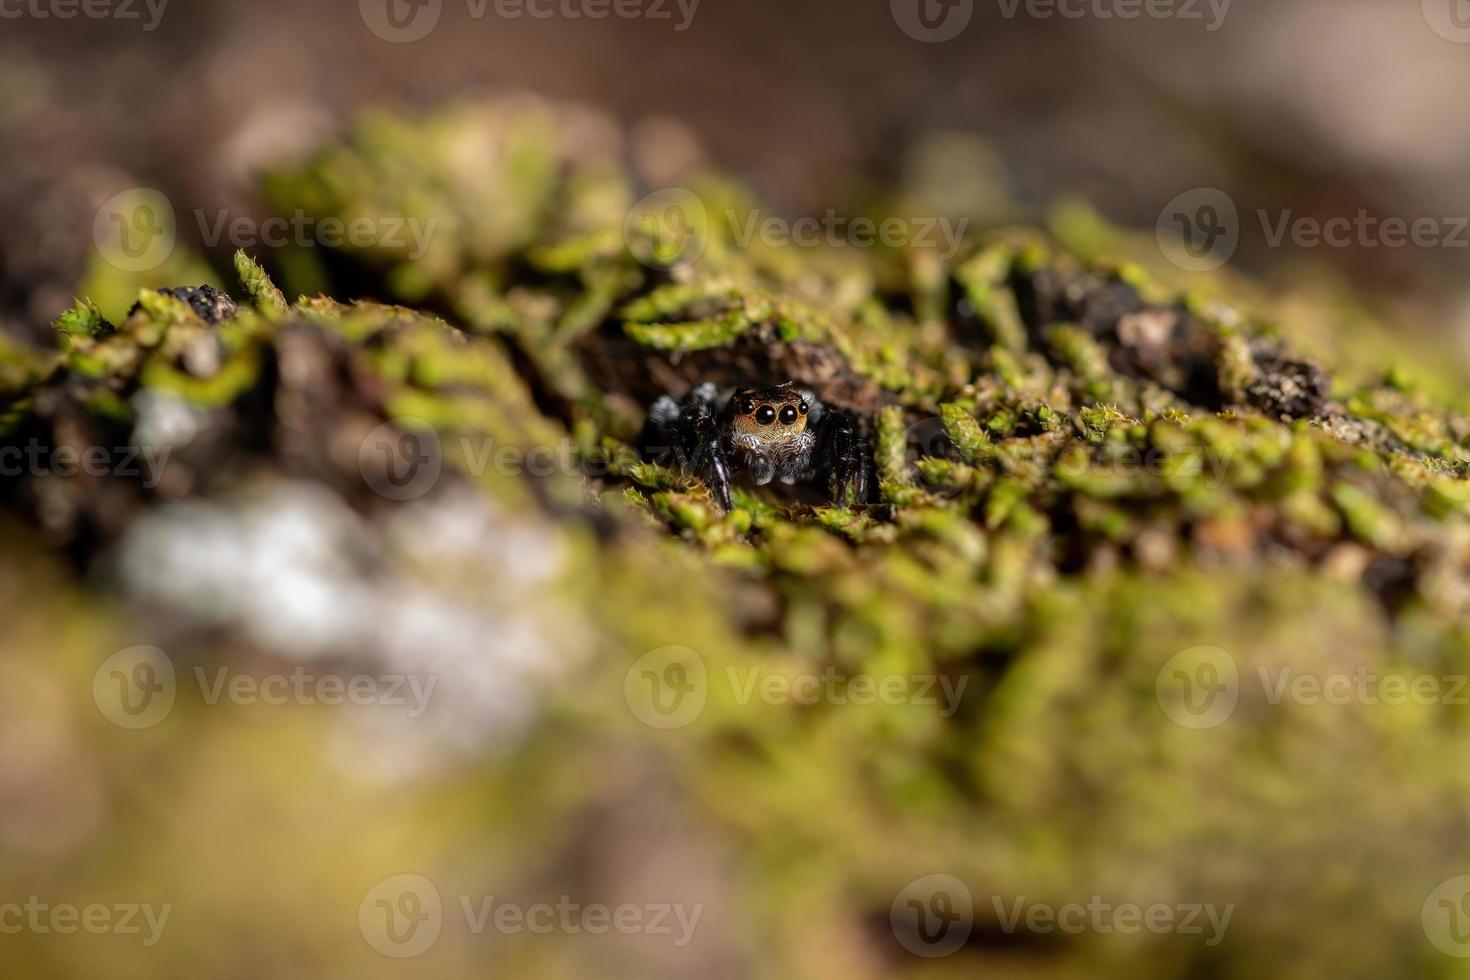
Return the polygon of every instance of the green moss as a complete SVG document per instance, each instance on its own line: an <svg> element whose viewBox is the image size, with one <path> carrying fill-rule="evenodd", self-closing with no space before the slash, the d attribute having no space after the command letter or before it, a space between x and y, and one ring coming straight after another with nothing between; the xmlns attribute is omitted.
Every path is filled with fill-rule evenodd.
<svg viewBox="0 0 1470 980"><path fill-rule="evenodd" d="M281 315L287 312L288 304L284 295L274 284L267 273L251 258L242 249L234 255L235 273L250 296L258 311L267 316Z"/></svg>
<svg viewBox="0 0 1470 980"><path fill-rule="evenodd" d="M994 454L994 447L990 439L971 414L958 405L948 403L941 406L941 415L945 431L957 451L965 462L973 464L991 459Z"/></svg>
<svg viewBox="0 0 1470 980"><path fill-rule="evenodd" d="M626 327L629 336L637 343L657 350L677 352L697 351L728 346L751 328L752 322L744 310L734 310L718 318L700 321L651 325L629 322Z"/></svg>
<svg viewBox="0 0 1470 980"><path fill-rule="evenodd" d="M1406 975L1450 971L1424 947L1420 906L1433 885L1470 859L1459 816L1470 803L1463 710L1452 703L1311 705L1269 696L1275 672L1460 675L1470 666L1470 531L1462 406L1420 377L1419 361L1322 386L1292 344L1339 304L1313 301L1304 326L1293 301L1226 275L1186 279L1084 207L1060 209L1050 231L981 228L956 256L738 244L722 215L752 205L730 180L690 175L709 218L699 260L670 267L640 262L624 225L639 184L613 154L589 154L544 104L456 108L421 121L374 115L302 168L270 179L273 200L317 217L440 218L432 245L418 258L391 244L334 257L278 256L285 284L349 262L387 297L442 313L316 297L289 305L261 267L239 255L236 270L256 309L211 326L175 299L133 288L115 333L85 301L57 324L67 343L48 358L0 350L0 431L129 432L152 390L211 411L210 477L318 479L376 526L392 508L364 488L352 434L389 420L438 439L451 476L541 543L510 566L563 556L545 590L565 604L544 622L560 677L528 739L448 772L427 815L410 800L373 801L407 837L430 836L440 853L412 866L449 875L471 854L503 881L536 883L597 853L673 854L713 870L724 915L717 938L775 979L915 972L884 923L905 884L940 870L960 877L976 895L976 938L940 971L1065 976ZM761 372L784 372L861 415L870 430L880 502L842 509L807 491L737 486L734 512L721 515L697 475L641 458L632 447L652 397L706 377L726 385ZM1109 900L1235 903L1235 919L1216 948L1182 936L1079 934L999 943L991 895L1052 903ZM857 675L966 681L959 703L770 703L739 694L729 677L782 678L832 669L850 694ZM671 645L694 649L706 671L707 707L685 729L653 730L630 712L624 683L640 656ZM1178 720L1170 658L1199 646L1220 647L1235 670L1238 705L1213 728ZM606 968L565 936L496 951L505 972L530 976ZM139 856L178 886L192 846L217 843L214 820L183 821ZM334 769L315 732L287 750L269 738L237 749L251 773L290 758L306 783ZM45 515L144 513L159 503L110 482L92 498L79 484ZM485 465L483 449L568 447L567 466L542 476ZM390 862L327 835L312 860L382 878ZM1167 320L1169 344L1125 339L1118 317L1138 307ZM484 958L446 932L441 955L464 975ZM153 976L188 976L203 945L179 949ZM472 605L474 583L447 573L437 587ZM0 591L0 611L26 605L19 584ZM315 925L281 925L309 946ZM4 495L23 513L33 487Z"/></svg>
<svg viewBox="0 0 1470 980"><path fill-rule="evenodd" d="M89 301L79 301L72 309L64 313L55 321L54 328L58 333L69 336L77 336L95 339L114 329L106 322L96 304Z"/></svg>

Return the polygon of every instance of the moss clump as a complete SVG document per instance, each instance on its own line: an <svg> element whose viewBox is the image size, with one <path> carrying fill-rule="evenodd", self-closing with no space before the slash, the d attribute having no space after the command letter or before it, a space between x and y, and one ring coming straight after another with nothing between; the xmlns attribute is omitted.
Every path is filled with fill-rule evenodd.
<svg viewBox="0 0 1470 980"><path fill-rule="evenodd" d="M1 497L85 565L127 553L148 519L200 500L242 507L243 487L306 483L326 487L378 534L359 561L473 610L493 601L478 584L557 557L537 581L531 625L555 638L539 663L546 680L523 740L488 748L394 811L394 826L433 843L415 858L443 887L542 898L548 889L719 907L678 969L773 976L998 975L1454 975L1420 918L1425 895L1465 865L1466 728L1452 680L1470 670L1470 495L1462 408L1418 389L1409 370L1355 377L1295 350L1288 302L1223 279L1179 284L1118 233L1071 210L1053 231L983 229L949 259L922 249L741 245L733 221L750 198L718 175L687 173L699 248L647 249L633 221L641 178L558 109L522 103L460 107L420 122L377 115L303 169L271 178L273 200L319 217L436 221L439 230L418 258L396 245L279 258L287 276L416 306L287 298L249 257L235 262L252 304L213 324L178 297L150 291L113 331L85 305L61 318L60 370L10 374L11 440L100 447L150 438L177 449L164 480L5 478ZM662 392L760 378L794 378L869 421L882 502L859 510L743 486L722 516L697 479L641 458L637 439L647 406ZM1102 903L1234 906L1223 935L1006 932L1006 908ZM467 556L393 564L399 513L464 492L534 538L529 548L508 532ZM888 917L909 882L940 871L957 877L975 898L968 940L947 959L913 958ZM357 895L403 864L389 848L365 852L348 836L322 842L320 899L351 920ZM496 952L516 976L597 970L605 954L568 934L509 939ZM702 708L677 725L661 723L636 692L675 655ZM1281 693L1299 678L1373 677L1372 693L1338 703ZM400 437L444 474L406 502L392 479ZM258 925L321 952L336 946L259 902ZM458 934L442 940L431 970L469 971L484 951ZM1385 678L1434 678L1444 697L1387 703ZM640 975L668 968L666 943L617 946ZM200 655L240 656L205 623L180 626ZM309 775L331 766L311 727L289 746ZM190 953L161 951L153 975L198 975ZM810 677L835 679L814 702L775 696ZM281 747L276 740L234 749L252 772ZM167 441L158 406L190 419L190 438ZM212 839L207 819L149 853ZM1178 679L1212 681L1203 709ZM890 195L922 217L922 188ZM905 697L857 696L889 678ZM201 711L188 722L207 735L223 722ZM210 801L180 788L193 813L210 815ZM394 438L380 457L372 434L386 422ZM252 877L226 861L231 888ZM218 896L191 894L205 918ZM266 829L238 828L263 847Z"/></svg>

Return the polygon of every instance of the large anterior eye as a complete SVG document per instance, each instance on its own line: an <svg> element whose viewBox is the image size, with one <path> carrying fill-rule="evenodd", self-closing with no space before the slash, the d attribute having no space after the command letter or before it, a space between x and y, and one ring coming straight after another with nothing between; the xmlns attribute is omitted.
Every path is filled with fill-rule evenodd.
<svg viewBox="0 0 1470 980"><path fill-rule="evenodd" d="M793 424L798 419L798 413L796 408L792 406L786 406L781 410L780 415L781 420L784 424L789 425Z"/></svg>
<svg viewBox="0 0 1470 980"><path fill-rule="evenodd" d="M770 425L776 418L776 410L770 406L762 406L756 413L755 418L758 423L764 425Z"/></svg>

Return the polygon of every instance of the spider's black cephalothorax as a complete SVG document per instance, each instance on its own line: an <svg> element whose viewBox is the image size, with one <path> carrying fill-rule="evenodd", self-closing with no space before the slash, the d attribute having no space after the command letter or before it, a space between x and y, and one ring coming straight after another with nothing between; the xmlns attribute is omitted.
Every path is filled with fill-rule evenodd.
<svg viewBox="0 0 1470 980"><path fill-rule="evenodd" d="M711 383L698 386L679 402L666 395L654 404L648 417L656 446L671 448L679 464L705 479L718 506L727 513L731 508L730 485L733 475L747 471L758 486L777 480L786 484L824 482L833 500L843 507L851 500L860 503L869 502L871 455L865 433L857 418L843 410L824 406L811 391L790 383L769 386L744 387L723 395Z"/></svg>

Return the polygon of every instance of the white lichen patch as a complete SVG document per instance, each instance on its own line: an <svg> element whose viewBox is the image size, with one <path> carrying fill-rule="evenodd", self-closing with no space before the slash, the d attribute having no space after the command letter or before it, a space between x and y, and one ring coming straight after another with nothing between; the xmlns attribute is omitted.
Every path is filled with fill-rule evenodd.
<svg viewBox="0 0 1470 980"><path fill-rule="evenodd" d="M564 563L559 539L544 526L513 522L490 501L466 488L405 507L380 525L367 522L324 488L304 483L271 483L236 501L195 501L163 507L137 523L119 548L116 566L123 588L135 602L164 607L182 619L186 631L227 630L277 658L306 665L312 674L375 679L378 701L346 708L342 759L356 770L390 777L516 744L515 736L535 720L547 686L580 659L588 633L556 597L553 587Z"/></svg>

